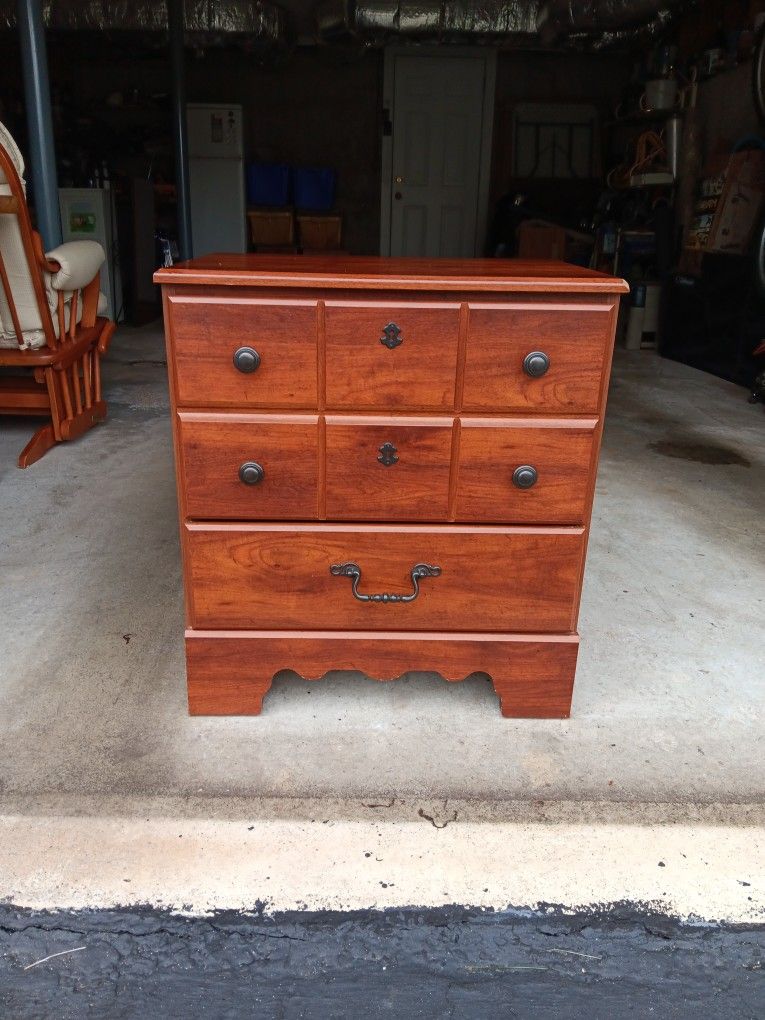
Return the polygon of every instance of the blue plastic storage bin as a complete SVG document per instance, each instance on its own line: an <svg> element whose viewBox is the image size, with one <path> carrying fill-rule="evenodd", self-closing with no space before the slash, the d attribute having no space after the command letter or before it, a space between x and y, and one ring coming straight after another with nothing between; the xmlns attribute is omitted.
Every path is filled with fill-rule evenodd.
<svg viewBox="0 0 765 1020"><path fill-rule="evenodd" d="M333 169L318 167L313 168L299 167L294 169L293 183L294 203L297 208L305 210L328 211L334 207L336 182L336 174Z"/></svg>
<svg viewBox="0 0 765 1020"><path fill-rule="evenodd" d="M252 163L247 165L246 180L247 200L249 205L262 206L285 206L290 204L291 167L287 164L271 163Z"/></svg>

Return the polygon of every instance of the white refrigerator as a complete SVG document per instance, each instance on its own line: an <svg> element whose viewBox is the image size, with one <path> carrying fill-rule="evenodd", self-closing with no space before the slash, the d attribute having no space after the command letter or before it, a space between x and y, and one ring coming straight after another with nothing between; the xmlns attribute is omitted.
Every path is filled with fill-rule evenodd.
<svg viewBox="0 0 765 1020"><path fill-rule="evenodd" d="M216 252L245 252L247 248L247 234L242 117L242 107L237 105L225 106L214 104L187 104L189 167L193 254L198 256Z"/></svg>
<svg viewBox="0 0 765 1020"><path fill-rule="evenodd" d="M59 188L59 201L62 229L62 240L66 242L87 239L99 242L105 251L106 259L100 271L100 289L106 295L108 306L108 316L115 321L124 321L124 315L117 235L117 224L113 190L90 188Z"/></svg>

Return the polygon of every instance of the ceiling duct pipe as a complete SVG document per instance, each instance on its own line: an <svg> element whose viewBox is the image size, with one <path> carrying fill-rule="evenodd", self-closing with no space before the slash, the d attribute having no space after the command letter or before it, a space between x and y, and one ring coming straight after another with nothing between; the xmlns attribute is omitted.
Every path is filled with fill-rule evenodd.
<svg viewBox="0 0 765 1020"><path fill-rule="evenodd" d="M535 36L544 5L540 0L413 0L323 0L316 9L317 26L320 38L328 40L350 37L379 41L392 37L428 39L496 39L520 35Z"/></svg>
<svg viewBox="0 0 765 1020"><path fill-rule="evenodd" d="M524 3L492 2L475 3L468 0L451 0L443 4L443 32L448 35L459 34L501 37L499 36L522 35L528 36L536 34L543 3L532 0Z"/></svg>
<svg viewBox="0 0 765 1020"><path fill-rule="evenodd" d="M168 32L168 12L166 0L81 0L48 0L42 5L45 28L62 31L82 30L101 31ZM229 36L238 36L261 42L280 43L285 35L285 17L280 8L263 0L185 0L184 9L185 33L195 41L202 39L218 39ZM0 27L16 28L16 2L3 0L0 4Z"/></svg>
<svg viewBox="0 0 765 1020"><path fill-rule="evenodd" d="M644 30L654 35L656 29L664 26L685 0L550 0L545 15L539 25L541 41L548 45L578 37L585 39L597 39L608 45L621 41L633 40Z"/></svg>
<svg viewBox="0 0 765 1020"><path fill-rule="evenodd" d="M596 49L655 38L686 0L321 0L316 9L318 35L324 42L352 38L366 42L381 43L392 38L507 42L554 45L586 45Z"/></svg>

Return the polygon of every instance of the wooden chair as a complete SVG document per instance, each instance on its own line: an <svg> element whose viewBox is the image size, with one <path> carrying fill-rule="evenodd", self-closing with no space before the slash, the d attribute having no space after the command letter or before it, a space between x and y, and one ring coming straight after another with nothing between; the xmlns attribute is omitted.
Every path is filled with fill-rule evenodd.
<svg viewBox="0 0 765 1020"><path fill-rule="evenodd" d="M68 242L44 255L40 236L32 228L23 184L24 162L14 140L0 123L0 414L42 416L48 419L31 438L19 456L18 465L25 468L38 459L57 442L74 439L106 417L108 407L102 398L100 360L105 355L116 325L101 314L105 309L105 298L99 292L99 270L106 257L101 246L93 241Z"/></svg>

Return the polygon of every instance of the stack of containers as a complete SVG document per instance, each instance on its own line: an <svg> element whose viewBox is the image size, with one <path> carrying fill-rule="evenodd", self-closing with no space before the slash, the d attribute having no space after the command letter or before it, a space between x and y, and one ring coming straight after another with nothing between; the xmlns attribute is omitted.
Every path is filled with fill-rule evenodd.
<svg viewBox="0 0 765 1020"><path fill-rule="evenodd" d="M247 168L248 215L251 241L255 249L261 251L323 251L340 249L342 233L342 215L334 211L336 184L336 172L330 167L295 167L280 163L250 163Z"/></svg>
<svg viewBox="0 0 765 1020"><path fill-rule="evenodd" d="M336 184L336 175L334 169L319 167L300 167L294 169L294 198L295 206L298 211L296 215L300 247L305 251L339 250L341 246L342 228L342 215L334 211Z"/></svg>
<svg viewBox="0 0 765 1020"><path fill-rule="evenodd" d="M246 181L250 235L253 246L258 250L295 250L295 225L291 202L291 183L292 169L288 164L274 163L250 163L247 167Z"/></svg>

